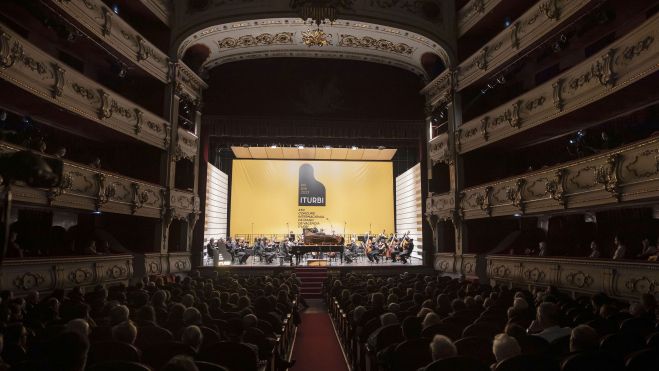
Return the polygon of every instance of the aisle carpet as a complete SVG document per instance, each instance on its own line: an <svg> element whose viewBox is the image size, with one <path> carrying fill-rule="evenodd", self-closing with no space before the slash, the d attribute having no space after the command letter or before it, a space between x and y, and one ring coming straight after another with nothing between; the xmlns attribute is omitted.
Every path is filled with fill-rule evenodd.
<svg viewBox="0 0 659 371"><path fill-rule="evenodd" d="M325 307L321 300L312 300L307 300L310 308L301 313L302 324L298 328L292 358L297 361L291 371L347 371L348 369L329 316Z"/></svg>

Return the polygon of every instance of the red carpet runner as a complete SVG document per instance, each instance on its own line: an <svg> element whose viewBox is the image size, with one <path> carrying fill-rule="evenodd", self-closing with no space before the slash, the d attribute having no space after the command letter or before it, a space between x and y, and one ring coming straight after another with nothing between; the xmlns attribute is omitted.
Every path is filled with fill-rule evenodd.
<svg viewBox="0 0 659 371"><path fill-rule="evenodd" d="M291 371L346 371L348 370L340 345L336 336L329 316L325 308L320 308L323 304L318 300L309 300L310 308L301 314L302 323L298 328L292 358L297 361Z"/></svg>

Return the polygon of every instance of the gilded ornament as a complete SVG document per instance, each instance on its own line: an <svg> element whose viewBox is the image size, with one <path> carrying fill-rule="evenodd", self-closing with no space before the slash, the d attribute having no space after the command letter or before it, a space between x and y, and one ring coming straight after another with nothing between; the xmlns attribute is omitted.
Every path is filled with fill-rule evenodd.
<svg viewBox="0 0 659 371"><path fill-rule="evenodd" d="M323 30L319 29L309 30L302 32L302 36L303 42L306 46L310 47L315 46L321 47L323 46L332 45L331 39L333 35L325 33Z"/></svg>
<svg viewBox="0 0 659 371"><path fill-rule="evenodd" d="M40 287L44 283L45 279L41 274L31 272L27 272L22 274L15 277L13 281L14 288L24 291L28 291L36 289Z"/></svg>

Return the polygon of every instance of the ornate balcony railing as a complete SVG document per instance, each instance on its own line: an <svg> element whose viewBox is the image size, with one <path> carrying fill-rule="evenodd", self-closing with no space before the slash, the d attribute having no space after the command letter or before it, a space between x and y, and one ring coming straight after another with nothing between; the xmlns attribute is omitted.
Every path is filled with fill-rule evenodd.
<svg viewBox="0 0 659 371"><path fill-rule="evenodd" d="M473 27L487 14L502 2L502 0L471 0L458 11L458 35L462 36Z"/></svg>
<svg viewBox="0 0 659 371"><path fill-rule="evenodd" d="M165 24L169 26L171 25L172 6L169 0L138 0L148 9L159 19Z"/></svg>
<svg viewBox="0 0 659 371"><path fill-rule="evenodd" d="M578 258L570 257L540 257L497 255L490 255L486 257L487 263L487 274L490 280L515 286L540 287L555 286L562 290L570 291L575 293L592 294L601 292L614 297L637 300L645 293L656 294L659 290L659 264L652 262Z"/></svg>
<svg viewBox="0 0 659 371"><path fill-rule="evenodd" d="M632 31L613 43L604 50L553 79L514 99L492 110L463 124L456 132L456 146L464 153L511 136L528 129L543 124L593 103L651 75L659 69L659 41L659 14L656 14Z"/></svg>
<svg viewBox="0 0 659 371"><path fill-rule="evenodd" d="M453 73L447 70L426 86L421 92L428 97L428 102L435 106L451 100L453 91L460 91L505 65L512 60L546 38L576 15L594 6L599 0L560 0L552 1L540 0L526 12L471 56L464 60ZM470 14L478 14L473 10L474 6L484 2L473 1L462 9L466 12L470 10Z"/></svg>
<svg viewBox="0 0 659 371"><path fill-rule="evenodd" d="M148 111L116 93L108 89L52 57L27 41L0 23L0 73L0 77L26 91L78 115L117 131L162 149L167 148L169 141L169 123L157 115Z"/></svg>
<svg viewBox="0 0 659 371"><path fill-rule="evenodd" d="M106 43L129 60L157 79L165 83L169 82L171 76L169 59L167 55L154 46L100 0L49 0L53 5L58 7L75 21L100 40ZM159 3L159 1L142 1L146 3Z"/></svg>
<svg viewBox="0 0 659 371"><path fill-rule="evenodd" d="M456 273L456 269L455 265L456 261L454 253L436 253L435 255L434 266L435 270L439 271L443 273Z"/></svg>
<svg viewBox="0 0 659 371"><path fill-rule="evenodd" d="M46 257L23 259L4 259L0 273L0 287L4 290L10 290L19 295L35 290L40 291L51 291L55 289L70 289L76 286L90 286L100 284L109 284L122 282L127 283L129 279L133 277L133 256L128 254L119 255Z"/></svg>
<svg viewBox="0 0 659 371"><path fill-rule="evenodd" d="M585 158L532 172L463 190L460 195L460 200L454 200L450 194L431 194L426 201L426 213L446 219L457 213L460 217L471 219L525 213L535 213L566 209L580 208L619 203L619 202L644 200L659 197L659 137L652 137L635 143Z"/></svg>
<svg viewBox="0 0 659 371"><path fill-rule="evenodd" d="M176 89L178 94L184 94L189 96L193 101L197 101L201 100L203 90L207 88L208 86L203 80L186 65L180 61L176 63Z"/></svg>
<svg viewBox="0 0 659 371"><path fill-rule="evenodd" d="M449 141L447 133L443 133L434 138L432 138L428 147L429 158L434 166L437 163L448 163L452 162L451 153L449 149Z"/></svg>
<svg viewBox="0 0 659 371"><path fill-rule="evenodd" d="M165 189L160 186L65 160L62 169L60 186L48 189L27 187L19 185L12 186L15 201L41 205L57 206L87 210L100 210L113 213L137 215L146 217L159 218L163 215L163 210L169 208L173 209L173 215L180 218L186 218L191 214L196 214L200 209L199 198L191 192L176 190L172 190L168 204ZM24 148L4 142L0 142L0 155L25 150ZM48 159L52 156L43 155Z"/></svg>
<svg viewBox="0 0 659 371"><path fill-rule="evenodd" d="M193 162L197 154L198 143L199 139L196 135L182 128L178 128L176 153L174 155L175 160L186 159Z"/></svg>

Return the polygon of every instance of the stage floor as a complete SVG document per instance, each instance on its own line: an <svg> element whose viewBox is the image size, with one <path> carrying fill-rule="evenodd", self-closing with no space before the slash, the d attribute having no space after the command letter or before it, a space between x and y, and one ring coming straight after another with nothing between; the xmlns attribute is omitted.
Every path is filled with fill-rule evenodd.
<svg viewBox="0 0 659 371"><path fill-rule="evenodd" d="M400 261L393 262L390 260L380 259L379 263L369 261L366 257L360 256L351 263L343 262L342 264L340 257L328 259L327 267L364 267L369 266L378 267L391 267L398 266L402 267L411 266L422 266L422 259L413 257L409 259L407 264L404 264ZM247 260L245 264L240 264L236 261L232 262L229 260L219 260L217 267L227 266L236 267L267 267L288 266L296 266L296 262L294 257L292 264L288 261L282 261L278 258L274 259L272 263L267 263L265 259L262 260L258 257L250 256ZM308 266L310 260L317 260L310 255L300 258L298 267L304 267ZM213 263L212 259L204 258L204 267L212 267Z"/></svg>

